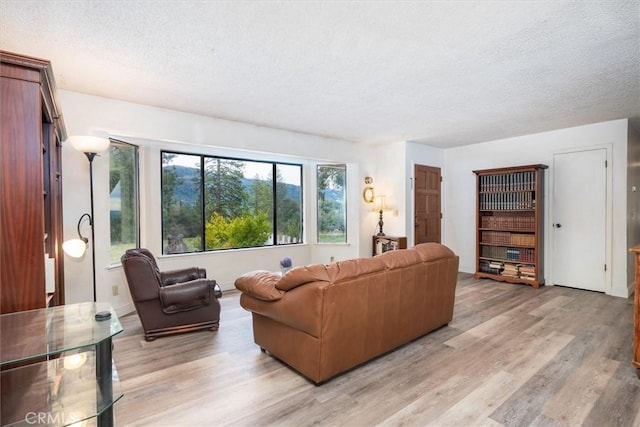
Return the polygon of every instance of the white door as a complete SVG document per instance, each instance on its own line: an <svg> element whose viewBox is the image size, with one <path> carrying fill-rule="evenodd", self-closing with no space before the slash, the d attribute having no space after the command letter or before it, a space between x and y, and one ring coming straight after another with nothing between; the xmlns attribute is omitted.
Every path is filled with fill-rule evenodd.
<svg viewBox="0 0 640 427"><path fill-rule="evenodd" d="M606 183L607 177L606 164L607 154L605 148L554 154L553 161L552 221L553 269L553 284L589 290L604 292L606 281L605 273L606 253Z"/></svg>

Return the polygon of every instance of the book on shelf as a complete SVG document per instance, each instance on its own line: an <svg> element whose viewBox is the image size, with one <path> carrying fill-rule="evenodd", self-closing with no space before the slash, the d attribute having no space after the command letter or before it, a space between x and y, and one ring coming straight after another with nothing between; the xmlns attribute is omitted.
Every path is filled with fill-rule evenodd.
<svg viewBox="0 0 640 427"><path fill-rule="evenodd" d="M482 260L481 259L479 266L479 270L483 272L492 274L499 275L502 269L503 265L503 263L494 261Z"/></svg>
<svg viewBox="0 0 640 427"><path fill-rule="evenodd" d="M397 240L388 239L383 237L377 237L376 240L376 254L380 254L392 250L399 250L399 244Z"/></svg>
<svg viewBox="0 0 640 427"><path fill-rule="evenodd" d="M519 172L499 174L480 175L480 186L479 190L482 192L494 192L517 191L530 191L535 190L535 172L529 171L525 172Z"/></svg>
<svg viewBox="0 0 640 427"><path fill-rule="evenodd" d="M481 217L481 228L493 228L502 229L507 228L509 229L533 232L535 228L535 219L532 215L526 216L501 216L485 215Z"/></svg>
<svg viewBox="0 0 640 427"><path fill-rule="evenodd" d="M519 275L519 269L518 265L511 264L505 263L504 268L502 274L503 276L514 277L518 277Z"/></svg>
<svg viewBox="0 0 640 427"><path fill-rule="evenodd" d="M533 191L522 191L520 192L514 192L500 193L502 192L484 193L480 193L480 208L484 210L529 210L535 208L535 199Z"/></svg>

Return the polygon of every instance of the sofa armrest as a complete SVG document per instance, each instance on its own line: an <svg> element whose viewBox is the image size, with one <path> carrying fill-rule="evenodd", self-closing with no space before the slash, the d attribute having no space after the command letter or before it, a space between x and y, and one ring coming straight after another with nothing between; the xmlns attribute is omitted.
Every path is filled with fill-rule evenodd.
<svg viewBox="0 0 640 427"><path fill-rule="evenodd" d="M283 275L279 279L275 285L278 290L285 291L289 291L299 286L316 281L329 281L330 277L327 271L327 266L320 264L314 264L306 266L299 266L293 268Z"/></svg>
<svg viewBox="0 0 640 427"><path fill-rule="evenodd" d="M191 281L198 279L206 278L206 270L196 267L189 268L162 272L160 274L161 285L164 286Z"/></svg>
<svg viewBox="0 0 640 427"><path fill-rule="evenodd" d="M234 283L235 287L242 292L257 299L265 301L275 301L281 299L285 292L276 288L275 285L281 277L279 274L274 273L264 270L258 270L256 271L248 272L237 278Z"/></svg>
<svg viewBox="0 0 640 427"><path fill-rule="evenodd" d="M266 317L315 337L320 337L323 322L322 311L325 290L332 285L324 281L306 283L304 286L299 286L285 293L281 299L274 301L267 301L256 298L244 293L240 296L240 304L244 309L256 314Z"/></svg>
<svg viewBox="0 0 640 427"><path fill-rule="evenodd" d="M197 309L210 304L212 289L212 281L205 279L198 279L191 281L165 286L159 289L162 308L163 312L168 314Z"/></svg>

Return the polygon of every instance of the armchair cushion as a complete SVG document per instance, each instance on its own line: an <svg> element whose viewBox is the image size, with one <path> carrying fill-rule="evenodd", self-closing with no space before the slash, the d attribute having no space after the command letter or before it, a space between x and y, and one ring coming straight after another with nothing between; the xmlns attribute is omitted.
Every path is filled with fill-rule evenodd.
<svg viewBox="0 0 640 427"><path fill-rule="evenodd" d="M161 286L172 285L177 283L181 283L198 279L206 278L206 270L196 267L192 267L190 268L160 272Z"/></svg>
<svg viewBox="0 0 640 427"><path fill-rule="evenodd" d="M210 304L210 297L212 289L212 285L211 281L204 279L197 279L195 280L161 287L159 291L162 304L162 311L168 314L185 311L193 310Z"/></svg>

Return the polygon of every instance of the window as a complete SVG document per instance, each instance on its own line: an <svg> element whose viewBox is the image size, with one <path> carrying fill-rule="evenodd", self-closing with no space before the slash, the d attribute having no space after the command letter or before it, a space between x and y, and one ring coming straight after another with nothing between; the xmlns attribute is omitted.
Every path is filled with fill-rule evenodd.
<svg viewBox="0 0 640 427"><path fill-rule="evenodd" d="M167 152L162 152L162 219L163 253L167 254L302 243L302 165Z"/></svg>
<svg viewBox="0 0 640 427"><path fill-rule="evenodd" d="M346 186L346 165L317 165L317 184L318 188L317 201L318 199L317 226L318 234L317 239L318 243L346 243L346 194L345 190Z"/></svg>
<svg viewBox="0 0 640 427"><path fill-rule="evenodd" d="M126 249L139 247L139 219L138 196L138 147L127 143L111 140L109 151L110 168L109 172L110 210L110 238L111 242L110 255L110 262L115 263L120 262L120 258Z"/></svg>

